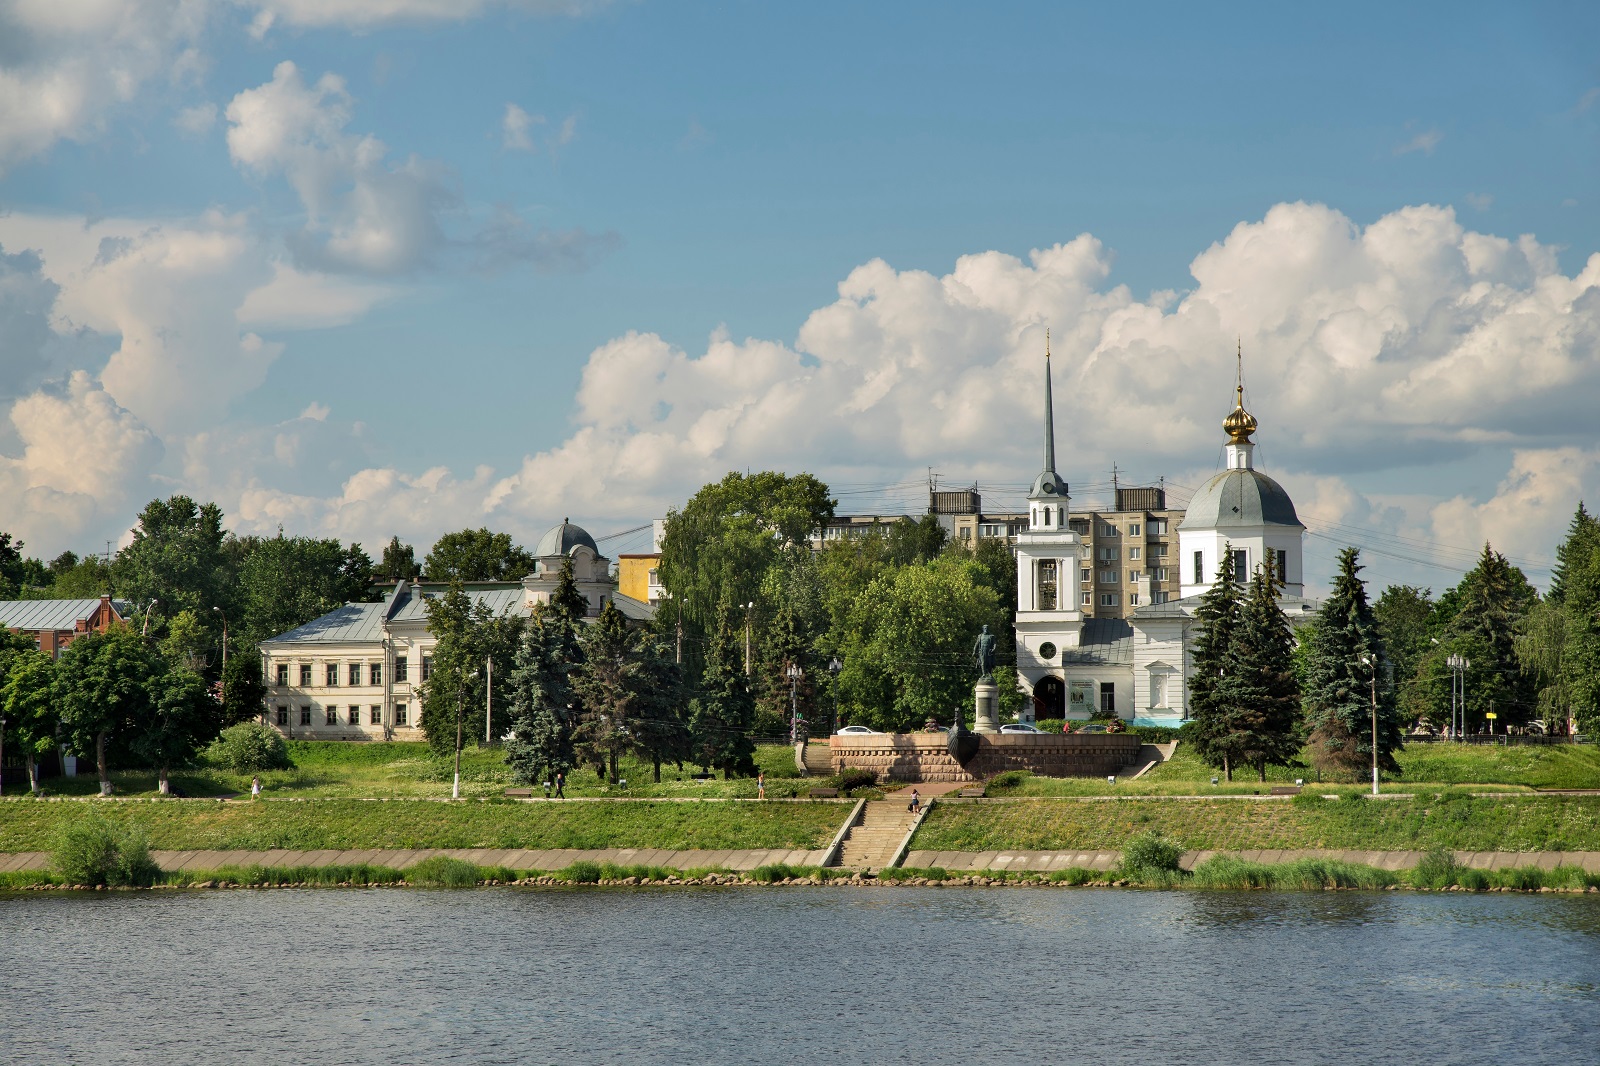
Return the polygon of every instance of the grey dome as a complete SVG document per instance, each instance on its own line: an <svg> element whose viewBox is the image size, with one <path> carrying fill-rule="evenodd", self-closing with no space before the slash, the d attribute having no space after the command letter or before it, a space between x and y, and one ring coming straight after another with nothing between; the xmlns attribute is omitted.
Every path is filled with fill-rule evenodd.
<svg viewBox="0 0 1600 1066"><path fill-rule="evenodd" d="M597 557L600 553L595 541L586 530L564 519L562 523L550 529L541 539L536 548L535 555L541 557L560 555L566 555L579 546L587 546Z"/></svg>
<svg viewBox="0 0 1600 1066"><path fill-rule="evenodd" d="M1180 529L1219 529L1273 525L1303 528L1290 497L1275 480L1255 470L1236 468L1217 473L1198 491L1189 503Z"/></svg>
<svg viewBox="0 0 1600 1066"><path fill-rule="evenodd" d="M1056 499L1066 503L1069 494L1068 484L1052 469L1046 469L1036 479L1029 495L1029 499Z"/></svg>

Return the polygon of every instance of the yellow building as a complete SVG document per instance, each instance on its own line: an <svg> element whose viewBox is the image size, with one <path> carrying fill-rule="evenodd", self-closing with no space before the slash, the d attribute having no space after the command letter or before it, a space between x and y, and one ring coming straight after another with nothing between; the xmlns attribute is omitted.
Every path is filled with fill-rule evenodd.
<svg viewBox="0 0 1600 1066"><path fill-rule="evenodd" d="M621 554L617 557L618 567L618 592L631 598L654 605L661 599L662 590L658 575L659 553L646 554Z"/></svg>

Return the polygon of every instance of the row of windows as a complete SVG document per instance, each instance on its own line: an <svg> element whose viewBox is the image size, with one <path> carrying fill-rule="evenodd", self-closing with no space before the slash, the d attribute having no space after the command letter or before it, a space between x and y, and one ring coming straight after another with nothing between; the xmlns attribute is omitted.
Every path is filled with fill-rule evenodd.
<svg viewBox="0 0 1600 1066"><path fill-rule="evenodd" d="M329 705L323 708L324 724L330 726L341 725L339 706ZM349 705L344 723L353 726L361 726L363 708L356 705ZM368 724L378 726L383 724L381 705L373 705L367 708ZM395 704L395 725L406 726L408 717L407 703ZM299 726L312 726L313 707L307 705L299 707ZM276 709L276 722L279 727L288 727L291 708L279 705Z"/></svg>
<svg viewBox="0 0 1600 1066"><path fill-rule="evenodd" d="M1234 549L1232 553L1234 562L1234 579L1237 584L1247 584L1251 575L1248 549ZM1287 582L1287 551L1283 549L1267 549L1267 558L1277 579L1283 582ZM1193 584L1204 584L1210 580L1204 569L1204 551L1196 550L1193 554Z"/></svg>
<svg viewBox="0 0 1600 1066"><path fill-rule="evenodd" d="M324 687L340 687L341 665L345 668L343 672L349 686L360 686L364 666L367 672L369 686L378 686L382 684L382 663L377 663L325 663L324 668ZM298 687L313 687L313 665L301 662L298 666ZM404 656L397 656L394 661L395 682L408 682L408 659ZM290 683L290 664L280 662L276 667L275 681L278 686L287 687ZM425 682L431 677L432 661L431 656L423 656L421 662L421 680Z"/></svg>
<svg viewBox="0 0 1600 1066"><path fill-rule="evenodd" d="M1131 537L1167 535L1169 528L1168 519L1152 519L1128 522L1127 535ZM1119 528L1111 523L1102 520L1098 535L1103 538L1115 538L1121 535ZM1088 533L1089 520L1075 520L1070 523L1073 530L1083 536Z"/></svg>

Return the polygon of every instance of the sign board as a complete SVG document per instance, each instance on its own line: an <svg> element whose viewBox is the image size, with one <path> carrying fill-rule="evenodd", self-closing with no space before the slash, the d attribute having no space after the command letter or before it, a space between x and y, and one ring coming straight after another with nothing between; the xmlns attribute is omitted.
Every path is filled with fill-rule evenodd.
<svg viewBox="0 0 1600 1066"><path fill-rule="evenodd" d="M1073 680L1069 684L1069 698L1068 711L1072 713L1080 713L1087 714L1092 713L1094 706L1094 683L1090 681Z"/></svg>
<svg viewBox="0 0 1600 1066"><path fill-rule="evenodd" d="M1497 718L1497 714L1494 712L1487 712L1485 716L1488 719L1492 720Z"/></svg>

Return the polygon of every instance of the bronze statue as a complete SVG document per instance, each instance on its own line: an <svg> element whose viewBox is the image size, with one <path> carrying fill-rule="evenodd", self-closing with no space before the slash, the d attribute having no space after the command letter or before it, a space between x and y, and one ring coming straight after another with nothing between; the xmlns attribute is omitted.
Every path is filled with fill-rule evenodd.
<svg viewBox="0 0 1600 1066"><path fill-rule="evenodd" d="M980 673L980 680L987 680L991 678L995 663L995 637L989 633L989 627L984 625L981 632L974 642L973 653L974 661Z"/></svg>

